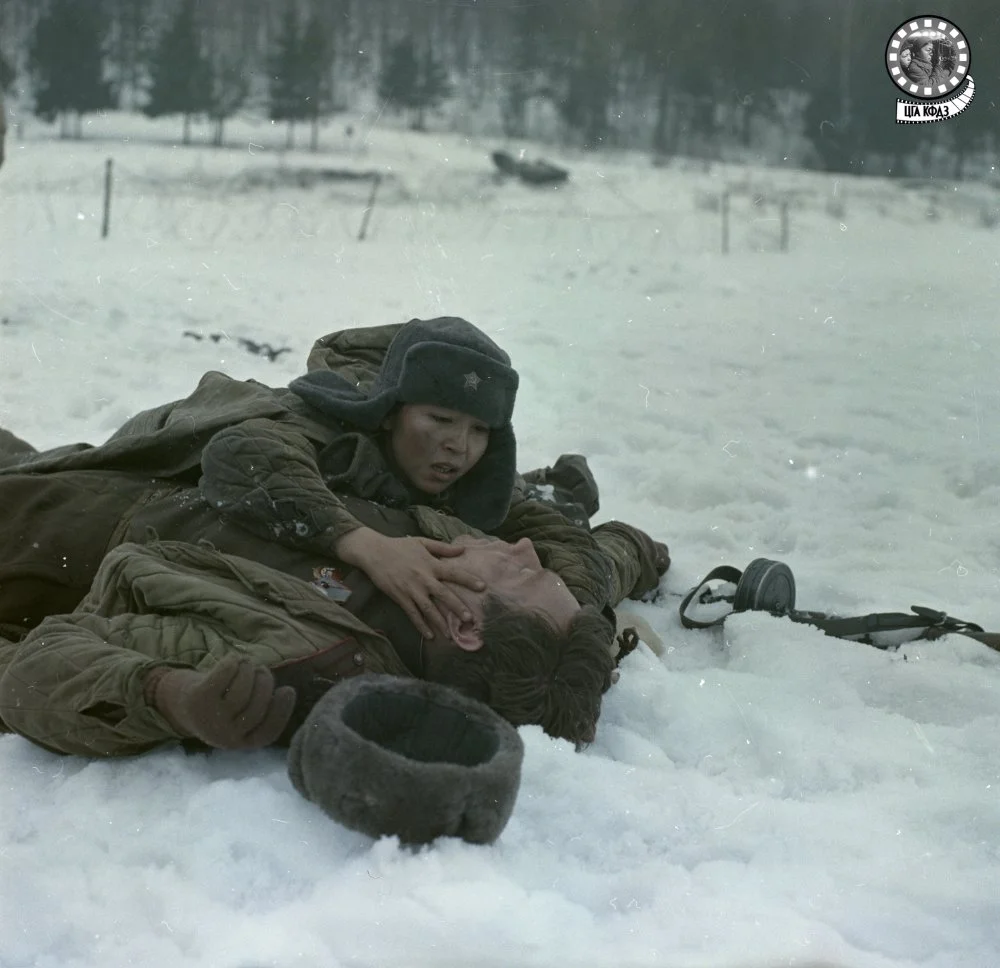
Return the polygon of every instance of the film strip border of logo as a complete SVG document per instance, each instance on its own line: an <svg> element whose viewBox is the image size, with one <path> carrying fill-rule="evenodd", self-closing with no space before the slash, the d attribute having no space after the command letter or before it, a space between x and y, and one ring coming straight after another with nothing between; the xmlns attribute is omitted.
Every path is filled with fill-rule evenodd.
<svg viewBox="0 0 1000 968"><path fill-rule="evenodd" d="M903 23L894 31L887 48L886 60L890 75L897 87L904 88L909 84L909 89L902 92L921 99L944 97L957 89L965 78L971 66L971 52L967 41L963 33L957 26L941 17L929 15L914 18ZM950 37L958 53L958 60L953 74L948 81L948 85L940 84L936 93L930 86L917 84L911 80L899 81L904 71L898 66L899 54L903 42L921 31L933 31ZM924 93L918 93L922 86Z"/></svg>
<svg viewBox="0 0 1000 968"><path fill-rule="evenodd" d="M975 86L971 77L967 77L968 84L965 90L956 98L951 102L960 105L960 110L964 110L973 101L975 94ZM943 120L947 120L939 117L929 117L925 118L915 118L903 120L897 119L897 124L921 124L934 123ZM909 104L914 102L905 101L901 99L897 99L897 104Z"/></svg>

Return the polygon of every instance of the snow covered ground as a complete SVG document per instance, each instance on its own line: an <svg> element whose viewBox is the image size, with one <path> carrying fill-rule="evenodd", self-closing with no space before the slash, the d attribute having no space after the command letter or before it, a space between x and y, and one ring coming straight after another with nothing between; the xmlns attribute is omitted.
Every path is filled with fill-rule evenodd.
<svg viewBox="0 0 1000 968"><path fill-rule="evenodd" d="M61 143L30 118L9 144L0 187L0 423L41 447L105 437L132 412L188 393L208 368L281 386L302 371L312 339L336 329L445 314L467 316L507 347L522 377L516 416L521 468L551 463L560 452L587 453L603 488L600 518L624 518L670 543L674 561L659 602L634 606L666 644L662 658L641 645L607 699L596 743L582 755L528 727L523 783L511 823L492 848L445 841L417 852L340 829L292 790L280 751L187 757L174 750L114 763L55 757L14 736L0 739L0 966L46 968L481 965L710 967L828 965L868 968L994 968L1000 961L1000 655L960 636L886 653L757 613L734 617L723 631L683 631L675 614L679 596L715 565L778 557L795 569L800 606L849 614L926 604L1000 630L999 231L982 225L998 198L980 189L938 190L775 170L654 168L642 156L554 156L574 173L558 192L495 182L487 156L498 144L395 131L369 118L328 130L322 154L276 152L285 135L262 124L233 126L228 150L174 146L180 124L109 115L89 121L84 143ZM356 240L370 183L329 175L332 170L384 174L365 242ZM99 239L105 158L115 159L110 238ZM719 192L732 188L729 254L720 253ZM273 363L245 351L240 338L291 348ZM781 192L792 194L789 252L779 252Z"/></svg>

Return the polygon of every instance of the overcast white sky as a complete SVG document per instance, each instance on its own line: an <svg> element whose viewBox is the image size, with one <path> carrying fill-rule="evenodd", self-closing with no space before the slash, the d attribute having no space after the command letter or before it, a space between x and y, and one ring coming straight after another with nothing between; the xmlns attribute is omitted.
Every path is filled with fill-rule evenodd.
<svg viewBox="0 0 1000 968"><path fill-rule="evenodd" d="M801 607L856 613L926 604L1000 630L1000 430L997 236L978 217L997 197L969 187L940 197L879 182L774 171L653 169L643 156L557 156L573 173L558 193L493 181L486 142L359 127L351 140L335 124L319 157L252 148L283 143L283 131L233 126L229 151L170 147L178 126L110 116L91 120L83 144L52 143L50 130L30 121L10 146L0 181L0 423L40 446L103 438L136 410L187 394L208 368L283 386L303 369L312 339L335 329L445 314L465 315L506 346L522 376L515 421L522 469L552 462L561 451L587 453L603 488L600 519L624 518L670 544L674 562L658 604L634 606L665 643L662 657L640 646L607 699L596 743L582 754L527 727L523 783L510 825L491 848L444 841L416 853L341 829L292 790L280 751L187 757L174 749L112 763L55 757L14 736L0 739L0 967L109 968L136 964L196 968L386 965L668 966L672 968L829 964L854 968L993 968L1000 960L1000 655L959 636L887 653L755 613L732 619L723 631L683 631L675 615L679 596L715 565L778 557L795 569ZM386 173L366 242L356 238L368 189L352 181L294 187L287 176L300 167L370 169ZM98 240L105 157L114 156L116 188L110 239ZM722 256L716 198L728 184L745 188L732 197L731 253ZM775 190L795 190L789 253L780 252ZM239 347L240 336L292 348L273 365ZM182 337L184 330L226 334L218 343Z"/></svg>

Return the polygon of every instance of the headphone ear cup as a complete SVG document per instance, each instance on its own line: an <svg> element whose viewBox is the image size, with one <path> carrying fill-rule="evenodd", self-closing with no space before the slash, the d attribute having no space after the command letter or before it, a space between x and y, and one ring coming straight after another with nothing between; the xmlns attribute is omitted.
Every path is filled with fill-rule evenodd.
<svg viewBox="0 0 1000 968"><path fill-rule="evenodd" d="M794 578L790 568L782 562L763 558L753 559L743 572L736 589L733 602L733 612L752 610L765 611L782 615L795 607L796 588Z"/></svg>

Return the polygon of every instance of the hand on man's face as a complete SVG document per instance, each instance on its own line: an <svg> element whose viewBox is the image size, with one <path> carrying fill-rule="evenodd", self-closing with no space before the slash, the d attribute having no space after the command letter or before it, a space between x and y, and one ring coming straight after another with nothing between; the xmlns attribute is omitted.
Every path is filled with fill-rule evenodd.
<svg viewBox="0 0 1000 968"><path fill-rule="evenodd" d="M476 621L481 625L484 603L487 595L495 596L509 605L537 612L542 615L558 629L564 630L581 607L557 573L543 568L531 541L525 538L515 543L509 543L496 539L486 539L462 536L452 543L463 548L462 564L466 572L482 579L486 589L482 592L467 594L458 589L458 593L476 616Z"/></svg>
<svg viewBox="0 0 1000 968"><path fill-rule="evenodd" d="M423 637L448 636L448 613L454 613L466 621L472 618L461 593L482 591L485 583L465 566L464 547L423 537L388 537L368 528L359 528L340 539L335 552L342 560L362 569L374 584L403 610Z"/></svg>

